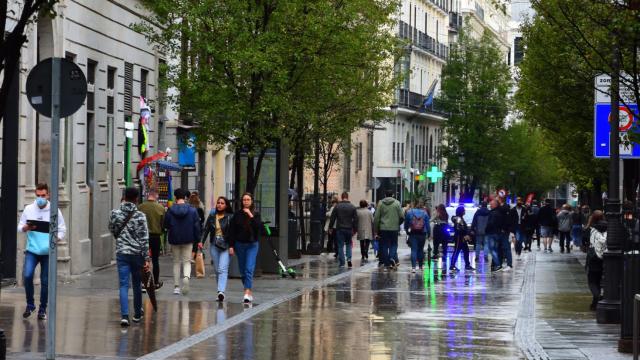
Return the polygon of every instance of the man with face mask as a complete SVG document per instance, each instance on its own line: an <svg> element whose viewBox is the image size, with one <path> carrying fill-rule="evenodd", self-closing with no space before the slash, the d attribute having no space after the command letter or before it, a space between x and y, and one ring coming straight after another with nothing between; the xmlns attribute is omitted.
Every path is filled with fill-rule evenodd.
<svg viewBox="0 0 640 360"><path fill-rule="evenodd" d="M25 253L24 268L23 274L27 306L22 318L27 318L35 311L34 290L33 279L36 266L40 264L41 269L40 280L41 278L40 306L38 312L38 319L45 320L48 297L49 223L50 214L49 195L48 185L45 183L39 183L35 189L36 199L33 203L25 207L20 219L18 226L18 232L25 232L27 237ZM66 228L62 213L58 209L58 219L57 240L63 239L66 233Z"/></svg>

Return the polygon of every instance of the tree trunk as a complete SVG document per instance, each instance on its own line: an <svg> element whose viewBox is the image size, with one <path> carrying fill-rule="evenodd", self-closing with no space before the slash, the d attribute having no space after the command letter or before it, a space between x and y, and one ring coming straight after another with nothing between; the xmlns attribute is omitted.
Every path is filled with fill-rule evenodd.
<svg viewBox="0 0 640 360"><path fill-rule="evenodd" d="M302 252L306 251L307 244L306 243L306 234L304 210L304 201L303 203L304 195L304 149L302 145L302 141L300 141L298 147L296 151L297 161L297 179L298 205L300 224L300 235L302 246Z"/></svg>
<svg viewBox="0 0 640 360"><path fill-rule="evenodd" d="M295 184L297 165L297 155L295 155L293 161L293 165L291 166L291 170L289 183L289 187L290 189L294 189L295 188Z"/></svg>

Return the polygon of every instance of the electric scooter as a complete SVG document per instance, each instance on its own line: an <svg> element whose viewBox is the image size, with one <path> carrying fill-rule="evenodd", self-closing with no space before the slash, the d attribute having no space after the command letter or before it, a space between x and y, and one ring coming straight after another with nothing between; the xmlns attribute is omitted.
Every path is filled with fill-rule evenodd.
<svg viewBox="0 0 640 360"><path fill-rule="evenodd" d="M268 225L270 222L268 221L263 223L264 228L267 235L267 241L272 250L272 252L278 264L278 272L282 278L286 278L288 275L292 278L296 278L296 271L292 267L288 267L284 264L272 242L271 237L271 233L270 229Z"/></svg>

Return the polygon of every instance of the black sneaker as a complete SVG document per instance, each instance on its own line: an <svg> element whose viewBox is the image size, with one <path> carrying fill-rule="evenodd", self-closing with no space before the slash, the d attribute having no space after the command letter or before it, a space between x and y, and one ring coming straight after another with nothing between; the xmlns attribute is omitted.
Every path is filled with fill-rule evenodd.
<svg viewBox="0 0 640 360"><path fill-rule="evenodd" d="M143 319L143 315L141 314L137 315L134 315L132 319L132 320L134 323L138 323Z"/></svg>
<svg viewBox="0 0 640 360"><path fill-rule="evenodd" d="M490 271L493 272L497 272L502 270L502 266L498 266L494 268Z"/></svg>
<svg viewBox="0 0 640 360"><path fill-rule="evenodd" d="M454 272L459 272L459 269L457 267L453 266L449 268L449 271Z"/></svg>
<svg viewBox="0 0 640 360"><path fill-rule="evenodd" d="M46 320L47 316L46 314L46 310L44 309L39 309L37 317L40 320Z"/></svg>
<svg viewBox="0 0 640 360"><path fill-rule="evenodd" d="M23 318L27 318L35 311L35 307L33 307L27 306L23 314Z"/></svg>
<svg viewBox="0 0 640 360"><path fill-rule="evenodd" d="M468 265L466 267L465 265L465 270L471 271L475 271L475 268L471 267L473 266Z"/></svg>
<svg viewBox="0 0 640 360"><path fill-rule="evenodd" d="M120 323L121 326L124 327L128 327L130 325L129 321L129 317L127 316L122 316Z"/></svg>
<svg viewBox="0 0 640 360"><path fill-rule="evenodd" d="M164 282L160 281L155 285L155 289L157 290L163 287L163 283Z"/></svg>
<svg viewBox="0 0 640 360"><path fill-rule="evenodd" d="M347 261L348 268L352 268L352 263L350 259L349 261Z"/></svg>
<svg viewBox="0 0 640 360"><path fill-rule="evenodd" d="M217 299L219 302L223 302L225 298L225 296L223 292L218 292Z"/></svg>

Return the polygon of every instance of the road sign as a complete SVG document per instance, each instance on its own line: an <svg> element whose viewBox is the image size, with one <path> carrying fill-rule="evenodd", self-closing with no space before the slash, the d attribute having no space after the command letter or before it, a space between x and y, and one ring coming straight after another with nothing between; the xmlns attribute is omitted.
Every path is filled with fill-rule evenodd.
<svg viewBox="0 0 640 360"><path fill-rule="evenodd" d="M610 130L609 120L611 112L611 108L610 104L601 104L597 103L594 109L594 156L597 158L609 158ZM628 109L624 106L620 106L619 112L620 114L620 126L619 124L621 142L620 143L620 157L623 159L640 159L640 145L633 143L627 145L623 144L629 139L627 130L631 129L633 123L637 121L633 114L638 112L638 108L637 104L631 104Z"/></svg>
<svg viewBox="0 0 640 360"><path fill-rule="evenodd" d="M611 79L609 75L603 74L595 77L595 102L609 104L611 103L610 93ZM619 93L620 97L620 103L632 104L636 103L634 91L628 86L625 84L633 84L633 79L628 74L622 73L620 75L621 80Z"/></svg>
<svg viewBox="0 0 640 360"><path fill-rule="evenodd" d="M507 194L507 190L503 189L498 189L496 193L497 193L497 195L501 197L505 197Z"/></svg>
<svg viewBox="0 0 640 360"><path fill-rule="evenodd" d="M82 105L85 100L87 92L87 81L83 72L76 64L69 60L63 58L59 58L61 67L60 78L60 105L59 110L61 118L69 116L76 112ZM47 117L51 117L52 103L52 58L48 58L38 63L30 72L27 78L26 89L28 101L37 112Z"/></svg>

